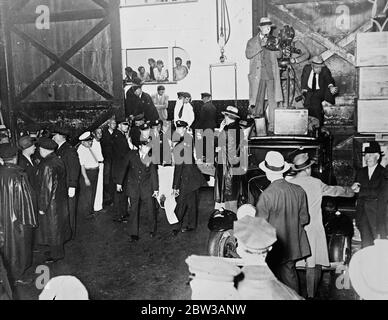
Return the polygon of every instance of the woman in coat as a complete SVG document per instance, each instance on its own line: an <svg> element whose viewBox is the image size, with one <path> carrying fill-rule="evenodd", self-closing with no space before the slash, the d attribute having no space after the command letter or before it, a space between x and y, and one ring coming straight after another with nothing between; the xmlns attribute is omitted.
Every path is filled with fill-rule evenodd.
<svg viewBox="0 0 388 320"><path fill-rule="evenodd" d="M228 106L226 111L222 112L225 118L221 126L221 130L218 139L218 146L216 149L216 154L215 187L215 198L216 204L215 209L224 209L232 211L236 213L241 181L240 164L240 141L241 130L238 121L240 118L237 107L232 106Z"/></svg>
<svg viewBox="0 0 388 320"><path fill-rule="evenodd" d="M340 197L353 197L354 193L350 187L332 186L328 186L320 180L311 176L311 166L315 163L309 157L307 153L303 153L295 156L292 169L297 172L295 178L290 179L289 182L296 184L302 187L307 195L308 206L310 218L310 223L304 227L310 244L311 255L305 260L306 270L306 281L308 298L314 298L318 287L321 276L322 266L329 266L328 250L325 231L323 227L321 205L323 196ZM303 261L297 265L304 264Z"/></svg>

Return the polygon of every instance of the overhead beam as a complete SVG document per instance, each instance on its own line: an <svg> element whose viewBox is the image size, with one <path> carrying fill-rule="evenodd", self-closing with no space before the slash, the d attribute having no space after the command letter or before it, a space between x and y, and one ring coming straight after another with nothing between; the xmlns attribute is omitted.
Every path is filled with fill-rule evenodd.
<svg viewBox="0 0 388 320"><path fill-rule="evenodd" d="M101 9L97 9L93 10L69 11L65 11L58 13L50 13L50 22L63 22L84 20L103 19L107 14L105 10ZM36 14L25 14L15 13L11 16L10 21L15 24L26 24L35 23L37 18Z"/></svg>

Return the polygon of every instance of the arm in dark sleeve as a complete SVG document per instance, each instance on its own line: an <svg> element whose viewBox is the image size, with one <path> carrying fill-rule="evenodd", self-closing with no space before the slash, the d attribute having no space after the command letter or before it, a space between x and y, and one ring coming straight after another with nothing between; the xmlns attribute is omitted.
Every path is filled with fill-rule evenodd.
<svg viewBox="0 0 388 320"><path fill-rule="evenodd" d="M58 182L55 176L54 177L55 174L52 168L48 166L45 166L45 167L40 178L42 182L41 183L41 187L39 191L39 195L38 204L39 211L43 211L46 214L51 204L54 193L57 187Z"/></svg>
<svg viewBox="0 0 388 320"><path fill-rule="evenodd" d="M159 184L158 175L157 166L155 164L151 164L151 178L152 192L160 190L159 189Z"/></svg>
<svg viewBox="0 0 388 320"><path fill-rule="evenodd" d="M80 164L78 154L74 148L70 148L68 152L67 153L66 158L67 158L65 162L66 166L68 185L68 187L71 187L76 188L78 185L79 176L80 172Z"/></svg>
<svg viewBox="0 0 388 320"><path fill-rule="evenodd" d="M118 170L117 175L114 176L114 183L118 185L123 185L125 176L127 171L127 169L130 163L130 153L128 153L119 164L118 166Z"/></svg>
<svg viewBox="0 0 388 320"><path fill-rule="evenodd" d="M326 81L328 86L331 85L335 86L335 82L333 77L332 76L330 69L326 67L325 70L326 70L325 75Z"/></svg>
<svg viewBox="0 0 388 320"><path fill-rule="evenodd" d="M174 171L173 184L173 188L174 190L178 190L180 189L181 181L181 177L183 168L183 164L178 164L180 165L175 165Z"/></svg>
<svg viewBox="0 0 388 320"><path fill-rule="evenodd" d="M308 80L310 73L309 71L310 69L309 65L305 65L302 72L301 80L301 84L302 90L308 90Z"/></svg>

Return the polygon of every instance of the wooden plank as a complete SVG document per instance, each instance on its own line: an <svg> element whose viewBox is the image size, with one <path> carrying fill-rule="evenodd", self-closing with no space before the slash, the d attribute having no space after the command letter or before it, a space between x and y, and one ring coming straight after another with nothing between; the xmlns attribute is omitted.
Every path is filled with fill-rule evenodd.
<svg viewBox="0 0 388 320"><path fill-rule="evenodd" d="M119 0L111 1L111 6L109 18L110 22L111 52L112 52L111 61L111 66L113 81L113 93L114 97L121 100L120 106L123 106L124 96L122 85L122 60L121 39L120 18L120 14L119 10L120 2Z"/></svg>
<svg viewBox="0 0 388 320"><path fill-rule="evenodd" d="M50 13L50 23L59 22L65 22L82 20L103 19L107 15L105 10L101 9L97 9L93 10L71 11L62 12L58 13ZM35 14L23 14L17 13L12 16L10 20L15 24L24 24L35 23L37 15Z"/></svg>
<svg viewBox="0 0 388 320"><path fill-rule="evenodd" d="M321 45L325 46L328 49L350 63L354 65L355 61L355 57L344 49L318 33L312 30L309 25L298 18L293 13L283 6L278 7L272 4L268 4L268 14L275 16L286 24L293 26L293 27L304 35L310 38Z"/></svg>
<svg viewBox="0 0 388 320"><path fill-rule="evenodd" d="M388 132L388 100L358 100L358 109L357 113L358 123L358 132L363 133L384 133Z"/></svg>
<svg viewBox="0 0 388 320"><path fill-rule="evenodd" d="M105 9L108 9L109 8L109 4L104 0L91 0L95 3Z"/></svg>
<svg viewBox="0 0 388 320"><path fill-rule="evenodd" d="M72 47L63 54L59 59L62 61L67 61L76 53L90 41L107 26L109 22L107 18L106 18L100 22L85 35ZM19 94L16 99L19 101L23 100L30 94L45 80L49 77L57 70L62 66L59 62L56 62L47 69L42 73Z"/></svg>
<svg viewBox="0 0 388 320"><path fill-rule="evenodd" d="M270 0L252 0L252 11L253 15L252 24L252 34L255 35L258 33L258 28L259 22L261 17L267 16L267 2Z"/></svg>
<svg viewBox="0 0 388 320"><path fill-rule="evenodd" d="M34 109L61 109L65 108L67 109L71 108L80 109L87 107L91 107L104 106L102 107L110 106L116 103L120 102L117 98L112 100L90 101L82 101L78 100L68 101L42 101L24 102L20 103L21 108L25 110Z"/></svg>
<svg viewBox="0 0 388 320"><path fill-rule="evenodd" d="M382 66L380 67L364 67L360 68L359 73L359 99L388 99L388 66Z"/></svg>
<svg viewBox="0 0 388 320"><path fill-rule="evenodd" d="M375 66L388 65L388 32L371 32L367 33L361 33L357 34L356 47L356 66L360 67L371 66Z"/></svg>
<svg viewBox="0 0 388 320"><path fill-rule="evenodd" d="M358 28L342 39L336 43L338 46L342 47L346 47L354 41L356 40L356 37L358 33L363 33L371 30L373 25L371 20L369 20L366 22ZM334 55L334 51L328 50L321 54L322 58L326 61L328 59L333 55Z"/></svg>

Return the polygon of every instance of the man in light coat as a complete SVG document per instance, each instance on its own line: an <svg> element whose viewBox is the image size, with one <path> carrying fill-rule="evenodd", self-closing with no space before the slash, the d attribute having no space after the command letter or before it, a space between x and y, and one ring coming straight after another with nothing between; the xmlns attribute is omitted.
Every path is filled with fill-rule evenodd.
<svg viewBox="0 0 388 320"><path fill-rule="evenodd" d="M283 102L283 97L280 79L280 73L277 60L280 56L280 51L271 51L265 48L271 29L273 25L269 18L263 17L260 21L259 27L260 29L259 33L248 41L246 48L246 58L250 60L249 77L249 102L252 114L255 117L264 117L265 111L265 100L266 94L268 101L268 131L273 132L274 130L274 111L277 107L279 102Z"/></svg>
<svg viewBox="0 0 388 320"><path fill-rule="evenodd" d="M353 197L354 193L350 187L334 186L327 185L317 178L311 176L312 171L311 167L315 162L310 159L308 153L300 153L294 157L292 169L297 172L296 176L288 181L302 187L307 194L307 198L310 217L310 222L305 228L309 242L311 251L311 255L305 261L301 261L301 266L306 265L306 276L307 298L314 298L321 278L322 266L330 266L328 254L328 250L325 231L323 225L321 205L322 203L322 197L326 196L335 197Z"/></svg>

